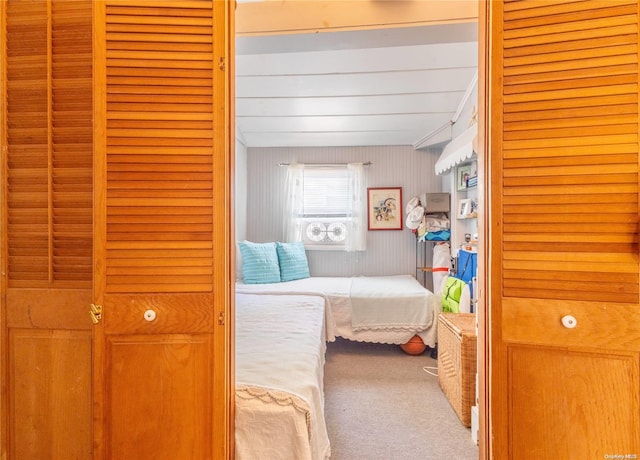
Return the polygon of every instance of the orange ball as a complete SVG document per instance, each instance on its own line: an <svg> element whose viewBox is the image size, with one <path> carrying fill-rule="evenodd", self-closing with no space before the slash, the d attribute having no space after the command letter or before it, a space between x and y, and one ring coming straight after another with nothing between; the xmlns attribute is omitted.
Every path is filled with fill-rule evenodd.
<svg viewBox="0 0 640 460"><path fill-rule="evenodd" d="M400 345L401 349L406 353L410 355L419 355L423 353L427 347L419 336L415 335L406 343Z"/></svg>

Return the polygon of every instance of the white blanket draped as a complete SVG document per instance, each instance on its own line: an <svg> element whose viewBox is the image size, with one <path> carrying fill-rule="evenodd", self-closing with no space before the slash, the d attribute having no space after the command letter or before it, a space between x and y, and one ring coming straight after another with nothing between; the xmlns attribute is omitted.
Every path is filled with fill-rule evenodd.
<svg viewBox="0 0 640 460"><path fill-rule="evenodd" d="M330 448L324 416L323 379L326 347L324 327L325 302L323 296L236 294L236 460L324 460L330 456Z"/></svg>
<svg viewBox="0 0 640 460"><path fill-rule="evenodd" d="M429 291L425 290L414 278L408 275L400 275L396 276L376 277L353 277L350 296L352 309L351 322L354 330L394 330L408 330L425 329L432 323L432 315L429 306Z"/></svg>
<svg viewBox="0 0 640 460"><path fill-rule="evenodd" d="M437 316L440 310L440 303L436 296L430 291L422 287L419 282L409 275L401 275L412 280L413 289L420 291L424 297L424 308L428 319L426 328L423 323L413 328L362 329L356 330L352 327L352 281L356 278L348 277L314 277L286 282L267 284L245 284L241 282L236 282L236 292L241 293L264 294L283 294L294 295L313 293L324 296L327 303L326 320L326 326L327 340L332 341L334 336L342 337L351 340L363 342L398 344L403 344L407 342L415 335L420 336L424 343L431 347L435 347L437 331ZM393 285L387 293L391 298L397 295L403 296L402 287L404 283L396 284L399 276L372 277L380 281L386 278ZM363 295L360 299L364 302L367 295ZM369 293L369 300L376 300ZM411 282L407 279L399 281Z"/></svg>

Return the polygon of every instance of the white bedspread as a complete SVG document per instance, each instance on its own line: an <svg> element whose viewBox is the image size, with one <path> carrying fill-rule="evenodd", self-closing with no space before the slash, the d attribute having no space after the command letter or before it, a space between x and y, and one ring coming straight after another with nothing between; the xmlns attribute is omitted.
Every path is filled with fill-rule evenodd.
<svg viewBox="0 0 640 460"><path fill-rule="evenodd" d="M432 317L429 305L429 300L424 288L412 277L408 275L399 275L383 277L356 277L352 279L351 292L351 305L352 309L351 322L354 330L425 330L431 323Z"/></svg>
<svg viewBox="0 0 640 460"><path fill-rule="evenodd" d="M434 347L436 342L437 332L437 318L440 308L440 303L432 292L424 288L412 277L405 275L412 279L415 289L421 290L426 302L425 308L428 319L426 327L422 326L403 329L369 329L355 330L352 326L352 305L351 290L353 277L314 277L286 282L267 284L245 284L240 281L236 282L236 292L241 293L268 294L301 294L314 293L324 295L327 303L326 322L327 336L330 341L336 336L356 341L365 342L395 344L403 344L409 341L414 335L418 335L427 346ZM374 278L384 278L395 279L395 276ZM401 295L402 291L394 289L395 292Z"/></svg>
<svg viewBox="0 0 640 460"><path fill-rule="evenodd" d="M323 460L330 457L330 448L324 416L323 379L326 347L324 325L325 300L323 296L236 294L236 460Z"/></svg>

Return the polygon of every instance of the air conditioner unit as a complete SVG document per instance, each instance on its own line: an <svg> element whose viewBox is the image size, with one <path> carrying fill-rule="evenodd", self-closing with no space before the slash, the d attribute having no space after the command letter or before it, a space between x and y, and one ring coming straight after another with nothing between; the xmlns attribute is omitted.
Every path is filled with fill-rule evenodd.
<svg viewBox="0 0 640 460"><path fill-rule="evenodd" d="M309 248L330 250L333 249L342 249L345 244L348 228L343 219L337 218L321 218L317 219L309 219L304 221L302 225L302 236L305 247Z"/></svg>

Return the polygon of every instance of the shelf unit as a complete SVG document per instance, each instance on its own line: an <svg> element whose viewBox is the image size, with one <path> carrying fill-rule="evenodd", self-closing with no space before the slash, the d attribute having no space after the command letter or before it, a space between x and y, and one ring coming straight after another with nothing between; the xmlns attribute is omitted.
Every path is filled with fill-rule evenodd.
<svg viewBox="0 0 640 460"><path fill-rule="evenodd" d="M434 271L432 264L433 263L429 263L429 255L431 255L431 262L433 261L433 248L436 244L443 243L449 243L449 240L430 240L418 238L416 233L416 278L426 287L432 289L432 282L428 275ZM451 195L448 193L429 193L424 195L421 201L424 200L424 216L437 215L444 215L448 220L451 226Z"/></svg>
<svg viewBox="0 0 640 460"><path fill-rule="evenodd" d="M453 257L457 257L457 251L462 247L469 249L473 249L477 243L478 236L477 209L477 185L462 187L462 176L465 172L470 171L471 177L477 177L477 163L474 155L470 161L457 166L455 172L455 180L452 186L452 202L456 207L452 217L451 248ZM467 211L461 210L463 203L469 203ZM466 241L465 234L470 236L471 242ZM471 206L471 202L475 202L475 208Z"/></svg>

